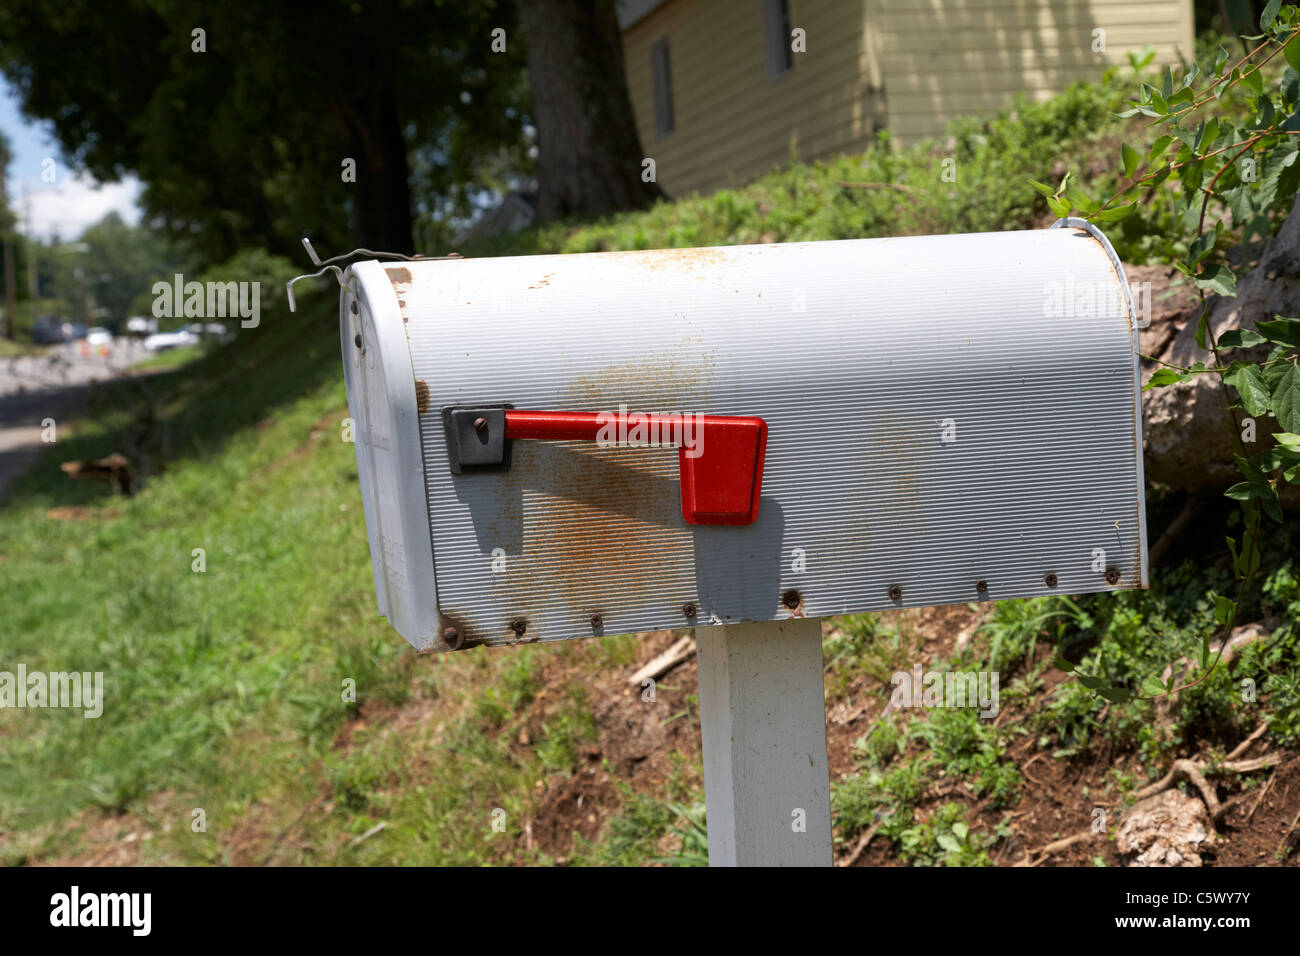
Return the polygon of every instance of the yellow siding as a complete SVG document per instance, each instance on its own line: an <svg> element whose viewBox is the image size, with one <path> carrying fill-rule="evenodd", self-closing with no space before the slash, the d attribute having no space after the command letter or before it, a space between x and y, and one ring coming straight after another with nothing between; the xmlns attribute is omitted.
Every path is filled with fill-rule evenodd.
<svg viewBox="0 0 1300 956"><path fill-rule="evenodd" d="M790 0L792 26L806 29L808 53L795 53L793 70L774 80L768 80L762 3L737 0L670 0L623 33L628 82L643 149L655 161L658 182L673 197L742 183L789 161L792 153L801 159L864 149L882 115L869 81L874 67L868 60L863 0ZM652 44L665 35L669 41L675 123L674 132L658 141L655 134L650 52Z"/></svg>
<svg viewBox="0 0 1300 956"><path fill-rule="evenodd" d="M889 127L902 145L941 133L945 122L959 115L991 111L1007 104L1016 92L1024 91L1036 100L1046 98L1075 80L1098 77L1107 64L1127 62L1127 55L1150 43L1156 47L1158 62L1177 62L1179 51L1190 58L1193 50L1192 6L1190 0L1025 0L872 0L868 20L885 79ZM1106 53L1092 52L1095 29L1104 30Z"/></svg>
<svg viewBox="0 0 1300 956"><path fill-rule="evenodd" d="M887 126L902 145L940 134L946 121L962 114L989 112L1007 104L1018 91L1043 99L1075 80L1098 77L1107 64L1126 62L1126 54L1153 43L1161 63L1192 52L1192 0L839 0L790 0L791 25L806 30L807 52L794 54L794 69L771 81L767 75L762 3L757 0L668 0L622 34L629 86L644 152L655 160L659 184L673 196L743 183L795 157L808 159L864 149L879 126ZM663 36L669 41L675 130L661 140L655 135L650 53L652 45ZM1105 30L1106 53L1093 53L1094 29Z"/></svg>

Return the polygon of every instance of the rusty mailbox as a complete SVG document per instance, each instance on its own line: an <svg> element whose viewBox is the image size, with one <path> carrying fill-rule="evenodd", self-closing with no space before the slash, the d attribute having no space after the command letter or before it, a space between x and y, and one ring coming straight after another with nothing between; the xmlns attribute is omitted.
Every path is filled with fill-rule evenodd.
<svg viewBox="0 0 1300 956"><path fill-rule="evenodd" d="M1080 220L1062 220L1051 229L985 234L526 257L354 263L343 278L341 340L379 611L418 649L441 649L1146 586L1140 397L1133 302L1120 264L1103 234Z"/></svg>

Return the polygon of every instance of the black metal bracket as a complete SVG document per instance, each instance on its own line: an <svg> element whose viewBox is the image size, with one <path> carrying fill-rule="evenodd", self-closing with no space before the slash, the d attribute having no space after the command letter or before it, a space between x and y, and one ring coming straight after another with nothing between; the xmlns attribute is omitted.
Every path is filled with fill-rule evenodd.
<svg viewBox="0 0 1300 956"><path fill-rule="evenodd" d="M505 410L515 407L509 403L444 406L441 411L446 439L450 471L454 474L469 472L500 472L509 470L511 457L511 441L505 437Z"/></svg>

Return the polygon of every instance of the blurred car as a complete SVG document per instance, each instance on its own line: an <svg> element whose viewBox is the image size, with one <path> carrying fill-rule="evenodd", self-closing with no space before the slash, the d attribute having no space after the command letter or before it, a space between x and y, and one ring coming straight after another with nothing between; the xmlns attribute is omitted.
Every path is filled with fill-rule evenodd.
<svg viewBox="0 0 1300 956"><path fill-rule="evenodd" d="M89 345L93 347L104 345L111 345L113 340L113 336L106 328L100 327L94 327L87 331L85 337Z"/></svg>
<svg viewBox="0 0 1300 956"><path fill-rule="evenodd" d="M59 317L51 315L44 315L35 319L32 330L32 339L35 344L55 344L65 341L62 325L62 321Z"/></svg>
<svg viewBox="0 0 1300 956"><path fill-rule="evenodd" d="M206 336L214 337L228 342L233 336L223 323L193 323L171 331L150 335L144 341L144 347L149 350L156 351L197 344Z"/></svg>
<svg viewBox="0 0 1300 956"><path fill-rule="evenodd" d="M128 318L126 325L126 330L129 335L144 336L158 333L158 319L141 316L135 316Z"/></svg>
<svg viewBox="0 0 1300 956"><path fill-rule="evenodd" d="M153 334L146 337L143 344L145 349L152 351L161 351L174 348L198 344L201 339L200 333L192 330L192 326L185 326L172 331Z"/></svg>

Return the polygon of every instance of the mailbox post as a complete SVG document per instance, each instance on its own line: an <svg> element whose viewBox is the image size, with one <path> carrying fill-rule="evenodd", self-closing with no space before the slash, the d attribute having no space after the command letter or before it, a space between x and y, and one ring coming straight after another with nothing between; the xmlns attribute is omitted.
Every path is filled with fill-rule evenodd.
<svg viewBox="0 0 1300 956"><path fill-rule="evenodd" d="M833 857L823 683L823 661L820 622L812 618L696 629L700 707L710 864L716 866L831 866Z"/></svg>
<svg viewBox="0 0 1300 956"><path fill-rule="evenodd" d="M830 864L831 843L819 618L866 611L1145 587L1147 582L1137 315L1121 265L1104 236L1087 222L1070 219L1038 231L554 256L353 263L342 276L341 342L378 607L412 646L434 651L692 627L697 636L711 860L725 865Z"/></svg>

